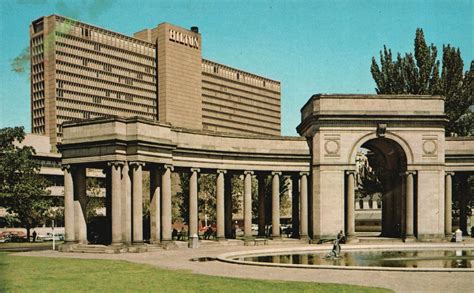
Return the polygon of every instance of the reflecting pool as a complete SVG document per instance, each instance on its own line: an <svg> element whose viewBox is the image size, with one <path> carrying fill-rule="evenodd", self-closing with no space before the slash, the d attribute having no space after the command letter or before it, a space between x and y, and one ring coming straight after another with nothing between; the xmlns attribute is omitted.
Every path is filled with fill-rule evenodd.
<svg viewBox="0 0 474 293"><path fill-rule="evenodd" d="M332 259L326 258L327 252L317 252L295 253L272 255L250 256L236 257L232 259L236 260L251 262L303 265L336 266L381 267L406 268L474 268L474 250L402 250L378 251L372 250L370 251L350 251L342 252L339 258Z"/></svg>

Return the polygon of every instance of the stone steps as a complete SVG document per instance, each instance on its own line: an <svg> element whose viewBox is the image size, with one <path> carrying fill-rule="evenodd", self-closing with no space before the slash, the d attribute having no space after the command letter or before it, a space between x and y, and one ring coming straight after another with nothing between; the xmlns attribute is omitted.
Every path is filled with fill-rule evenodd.
<svg viewBox="0 0 474 293"><path fill-rule="evenodd" d="M380 237L359 237L357 238L359 243L401 243L405 242L402 240L404 239L398 238Z"/></svg>

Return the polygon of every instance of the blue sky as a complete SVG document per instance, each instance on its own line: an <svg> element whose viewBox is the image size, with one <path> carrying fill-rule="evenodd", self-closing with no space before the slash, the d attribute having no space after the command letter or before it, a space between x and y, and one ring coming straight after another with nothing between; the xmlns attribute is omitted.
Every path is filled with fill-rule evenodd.
<svg viewBox="0 0 474 293"><path fill-rule="evenodd" d="M31 21L41 16L56 13L128 35L145 28L151 28L162 22L169 22L183 27L198 26L203 38L203 57L221 63L281 81L282 85L282 135L296 135L295 127L300 123L300 109L313 93L375 93L375 84L369 71L372 55L377 57L384 44L396 52L412 51L416 27L423 28L427 42L436 44L440 52L443 44L449 43L461 49L466 69L473 58L473 28L474 2L457 0L445 1L233 1L142 1L123 0L119 1L101 0L72 1L60 0L1 0L0 6L0 127L23 125L30 131L30 95L28 75L13 72L9 63L29 45L28 27Z"/></svg>

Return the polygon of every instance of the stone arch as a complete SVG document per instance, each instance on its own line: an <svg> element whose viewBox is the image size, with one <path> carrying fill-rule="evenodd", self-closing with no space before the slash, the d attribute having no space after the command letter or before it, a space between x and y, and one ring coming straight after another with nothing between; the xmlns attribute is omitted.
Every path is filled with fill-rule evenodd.
<svg viewBox="0 0 474 293"><path fill-rule="evenodd" d="M392 140L400 146L404 152L406 157L406 162L407 166L408 166L414 163L414 156L411 148L409 145L409 143L399 136L391 132L387 132L385 135L385 138ZM352 165L355 161L358 149L364 144L370 140L378 138L375 131L362 136L356 142L352 147L349 153L348 161L347 161L349 165Z"/></svg>
<svg viewBox="0 0 474 293"><path fill-rule="evenodd" d="M404 178L401 174L405 174L407 170L407 156L406 152L400 143L393 139L394 135L389 135L382 137L378 137L372 134L364 136L365 140L360 140L356 145L358 149L364 148L370 151L371 155L366 157L372 167L377 166L377 180L381 185L379 192L381 196L382 207L381 212L381 236L386 237L394 237L398 238L403 236L403 220L405 212L403 201L405 197Z"/></svg>

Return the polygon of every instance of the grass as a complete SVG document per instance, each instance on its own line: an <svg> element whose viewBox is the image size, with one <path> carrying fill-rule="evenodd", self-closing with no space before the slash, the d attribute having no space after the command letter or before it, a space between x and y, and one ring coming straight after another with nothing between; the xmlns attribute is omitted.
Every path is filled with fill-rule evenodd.
<svg viewBox="0 0 474 293"><path fill-rule="evenodd" d="M147 265L131 263L125 261L73 259L61 258L33 257L14 256L7 253L0 253L0 292L130 292L134 291L145 292L391 292L385 289L346 285L311 283L299 282L254 280L207 276L194 274L184 271L167 270Z"/></svg>
<svg viewBox="0 0 474 293"><path fill-rule="evenodd" d="M47 241L43 242L16 242L0 243L0 249L2 248L19 247L23 248L24 247L46 246L51 246L52 248L52 241ZM63 243L63 241L55 241L55 244L56 246Z"/></svg>

